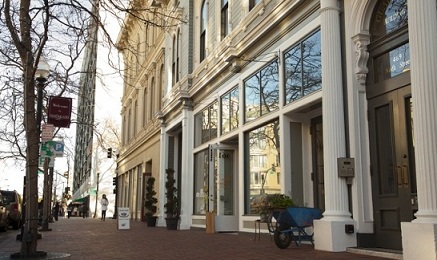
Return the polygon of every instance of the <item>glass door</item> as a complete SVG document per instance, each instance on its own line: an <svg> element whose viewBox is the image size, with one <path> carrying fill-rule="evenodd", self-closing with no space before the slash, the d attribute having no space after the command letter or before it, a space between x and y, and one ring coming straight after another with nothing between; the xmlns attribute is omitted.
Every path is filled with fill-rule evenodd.
<svg viewBox="0 0 437 260"><path fill-rule="evenodd" d="M238 218L236 214L236 175L236 168L235 157L236 151L231 149L219 149L221 148L211 146L210 151L209 184L209 210L215 212L215 228L216 232L231 232L238 231Z"/></svg>

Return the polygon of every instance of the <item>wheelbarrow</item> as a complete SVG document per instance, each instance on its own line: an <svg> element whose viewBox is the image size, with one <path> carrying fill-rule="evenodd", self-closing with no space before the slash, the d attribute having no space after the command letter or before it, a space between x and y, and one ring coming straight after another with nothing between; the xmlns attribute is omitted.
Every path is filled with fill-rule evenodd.
<svg viewBox="0 0 437 260"><path fill-rule="evenodd" d="M313 226L313 220L322 218L321 210L317 208L297 207L290 207L283 210L279 210L273 211L272 215L276 220L276 227L274 231L274 241L277 247L281 249L287 248L294 239L297 246L300 246L302 241L310 241L314 246L313 239L313 234L308 234L304 229Z"/></svg>

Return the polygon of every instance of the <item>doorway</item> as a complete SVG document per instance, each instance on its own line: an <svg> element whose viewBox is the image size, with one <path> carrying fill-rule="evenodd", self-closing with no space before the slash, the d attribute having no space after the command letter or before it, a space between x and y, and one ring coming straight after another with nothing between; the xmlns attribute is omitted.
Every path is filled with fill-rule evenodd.
<svg viewBox="0 0 437 260"><path fill-rule="evenodd" d="M208 203L209 211L215 211L215 228L216 232L234 232L238 231L238 221L236 199L237 199L236 186L236 179L237 181L236 170L237 164L236 162L237 154L236 150L228 147L220 147L216 145L211 145L209 151L210 156L209 171L209 201Z"/></svg>
<svg viewBox="0 0 437 260"><path fill-rule="evenodd" d="M414 214L417 210L416 179L415 173L414 142L412 138L413 127L411 91L411 86L406 86L368 100L371 167L371 173L374 215L375 241L377 247L402 250L401 222L409 222L414 219Z"/></svg>
<svg viewBox="0 0 437 260"><path fill-rule="evenodd" d="M322 117L318 117L311 120L311 130L310 130L312 142L312 155L313 171L311 177L313 182L314 200L314 207L321 209L323 213L325 210L325 198L324 175L323 138L323 128Z"/></svg>

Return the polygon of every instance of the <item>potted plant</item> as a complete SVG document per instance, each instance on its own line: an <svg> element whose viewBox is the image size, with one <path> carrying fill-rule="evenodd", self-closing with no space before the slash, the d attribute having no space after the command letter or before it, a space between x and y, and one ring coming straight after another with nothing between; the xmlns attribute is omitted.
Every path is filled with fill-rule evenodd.
<svg viewBox="0 0 437 260"><path fill-rule="evenodd" d="M147 210L145 214L146 218L147 226L151 227L155 227L156 225L157 216L155 216L155 215L157 211L157 207L156 205L158 201L156 197L154 196L158 193L154 190L155 178L153 177L149 177L146 183L145 205L145 207L146 211Z"/></svg>
<svg viewBox="0 0 437 260"><path fill-rule="evenodd" d="M165 185L166 191L165 196L166 194L166 203L164 204L166 216L165 220L166 220L167 229L170 230L177 230L177 229L179 218L178 200L177 195L177 188L175 187L176 181L174 176L174 172L175 172L173 169L169 168L170 169L166 169L166 181Z"/></svg>
<svg viewBox="0 0 437 260"><path fill-rule="evenodd" d="M274 210L283 209L294 206L294 203L291 197L287 195L279 193L273 194L262 194L257 196L253 198L251 202L251 206L260 217L261 221L267 221L268 215L271 214Z"/></svg>

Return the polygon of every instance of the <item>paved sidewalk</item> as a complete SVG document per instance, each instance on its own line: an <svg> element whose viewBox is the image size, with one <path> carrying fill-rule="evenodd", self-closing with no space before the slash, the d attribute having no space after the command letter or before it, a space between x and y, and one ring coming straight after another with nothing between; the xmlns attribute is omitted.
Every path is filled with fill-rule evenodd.
<svg viewBox="0 0 437 260"><path fill-rule="evenodd" d="M74 217L69 219L60 218L57 222L48 225L53 231L40 232L43 238L39 240L37 250L47 252L48 256L42 259L88 259L92 260L109 259L230 259L333 259L337 260L346 259L372 259L376 260L385 258L374 257L343 252L339 253L324 252L315 250L312 245L303 245L299 248L293 243L286 249L278 249L267 234L262 234L259 242L254 240L254 234L242 232L235 234L218 233L214 234L206 234L205 229L200 229L169 231L164 227L149 228L144 222L130 221L130 230L117 230L117 220L109 219L105 221L90 218L86 219ZM19 252L22 242L16 240L17 231L9 230L7 235L0 237L0 259L9 259L11 254Z"/></svg>

